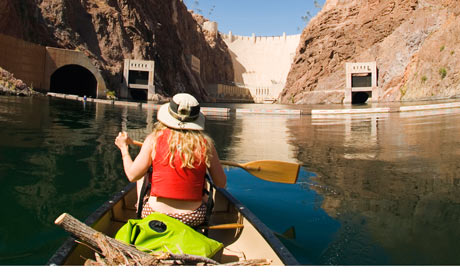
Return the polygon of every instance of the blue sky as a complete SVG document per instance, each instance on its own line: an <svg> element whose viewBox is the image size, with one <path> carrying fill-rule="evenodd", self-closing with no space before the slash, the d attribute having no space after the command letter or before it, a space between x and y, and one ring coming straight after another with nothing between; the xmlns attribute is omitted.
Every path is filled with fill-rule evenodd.
<svg viewBox="0 0 460 276"><path fill-rule="evenodd" d="M320 8L315 7L314 0L222 0L183 0L187 7L204 16L212 21L218 22L218 28L221 33L228 33L230 30L235 35L251 36L253 32L257 36L278 36L286 32L286 35L299 34L306 24L302 17L307 15L308 11L312 17L319 12ZM316 2L321 6L324 4L325 0L317 0ZM201 10L201 12L196 11Z"/></svg>

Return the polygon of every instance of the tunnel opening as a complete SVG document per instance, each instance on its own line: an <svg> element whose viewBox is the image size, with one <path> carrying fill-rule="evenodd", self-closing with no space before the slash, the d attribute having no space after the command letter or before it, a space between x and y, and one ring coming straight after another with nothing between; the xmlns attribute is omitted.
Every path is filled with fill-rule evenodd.
<svg viewBox="0 0 460 276"><path fill-rule="evenodd" d="M136 101L147 101L147 95L148 93L146 89L134 89L130 88L129 91L130 94L132 99Z"/></svg>
<svg viewBox="0 0 460 276"><path fill-rule="evenodd" d="M80 96L84 96L96 98L97 94L97 81L93 74L87 69L81 66L77 65L66 65L56 70L51 76L50 81L50 91L53 92L67 94L71 94Z"/></svg>
<svg viewBox="0 0 460 276"><path fill-rule="evenodd" d="M353 92L352 95L352 104L365 104L369 97L369 93L367 92Z"/></svg>

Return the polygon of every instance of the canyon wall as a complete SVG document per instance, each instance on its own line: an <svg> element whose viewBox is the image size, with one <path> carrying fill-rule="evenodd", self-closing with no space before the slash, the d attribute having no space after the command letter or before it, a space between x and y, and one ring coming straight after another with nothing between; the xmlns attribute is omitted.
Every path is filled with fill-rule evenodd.
<svg viewBox="0 0 460 276"><path fill-rule="evenodd" d="M280 103L322 103L330 101L323 93L313 93L320 91L342 91L345 87L345 62L363 62L376 61L378 69L378 85L381 90L378 101L403 101L437 99L460 96L460 76L459 72L460 46L458 42L460 35L460 8L457 0L327 0L322 10L310 22L301 35L300 42L283 91L280 96ZM330 93L331 97L337 97L335 93Z"/></svg>
<svg viewBox="0 0 460 276"><path fill-rule="evenodd" d="M376 61L378 70L379 101L411 101L455 97L460 95L459 57L460 53L460 8L457 0L327 0L321 12L313 18L303 31L284 88L279 97L280 103L315 103L342 102L345 85L345 63ZM123 58L155 60L155 88L157 93L166 97L181 92L190 92L202 100L208 99L205 84L234 82L234 68L228 47L219 34L203 28L208 20L187 10L183 2L179 0L166 1L156 0L70 0L66 1L50 0L26 0L22 1L4 0L0 2L0 32L37 44L81 51L90 58L103 75L109 89L118 91L120 84ZM191 70L190 55L200 58L201 70L200 75Z"/></svg>
<svg viewBox="0 0 460 276"><path fill-rule="evenodd" d="M215 83L233 80L232 62L226 45L219 36L201 28L206 19L187 10L183 2L179 0L166 1L156 0L110 0L106 1L92 0L70 0L66 1L50 0L27 0L21 1L5 0L0 2L1 15L0 20L0 32L11 36L42 45L81 51L93 60L94 65L100 70L110 89L118 90L121 82L123 59L142 59L155 61L155 84L156 92L165 97L181 92L188 92L205 101L208 95L204 88L206 83ZM190 69L190 54L200 59L201 71L198 75Z"/></svg>

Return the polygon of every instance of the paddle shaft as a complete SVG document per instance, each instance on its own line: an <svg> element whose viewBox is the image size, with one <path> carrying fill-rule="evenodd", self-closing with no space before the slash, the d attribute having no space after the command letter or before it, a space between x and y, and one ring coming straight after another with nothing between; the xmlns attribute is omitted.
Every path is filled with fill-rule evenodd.
<svg viewBox="0 0 460 276"><path fill-rule="evenodd" d="M230 223L228 224L213 225L200 227L203 228L211 230L230 229L235 229L244 228L244 226L243 224L235 223Z"/></svg>
<svg viewBox="0 0 460 276"><path fill-rule="evenodd" d="M133 143L134 145L142 147L143 143L135 140L133 140Z"/></svg>
<svg viewBox="0 0 460 276"><path fill-rule="evenodd" d="M221 164L223 165L237 167L244 169L245 169L247 168L242 165L238 163L230 161L222 160L220 160Z"/></svg>

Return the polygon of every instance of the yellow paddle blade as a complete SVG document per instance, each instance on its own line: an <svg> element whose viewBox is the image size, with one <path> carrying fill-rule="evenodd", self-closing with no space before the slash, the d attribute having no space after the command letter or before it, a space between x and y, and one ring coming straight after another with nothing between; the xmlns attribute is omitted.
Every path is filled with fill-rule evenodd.
<svg viewBox="0 0 460 276"><path fill-rule="evenodd" d="M228 161L221 161L222 165L236 166L244 169L251 174L261 179L273 182L292 184L296 183L300 167L300 164L293 163L281 161L271 160L259 160L257 161L252 161L244 164L240 164Z"/></svg>

